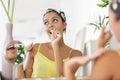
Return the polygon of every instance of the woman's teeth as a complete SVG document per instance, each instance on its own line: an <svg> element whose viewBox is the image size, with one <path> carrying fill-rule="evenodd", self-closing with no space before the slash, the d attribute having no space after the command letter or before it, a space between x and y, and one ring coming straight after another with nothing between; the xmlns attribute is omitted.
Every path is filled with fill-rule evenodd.
<svg viewBox="0 0 120 80"><path fill-rule="evenodd" d="M57 34L57 37L60 37L60 34Z"/></svg>
<svg viewBox="0 0 120 80"><path fill-rule="evenodd" d="M60 37L60 34L58 32L56 36L59 37ZM53 34L53 30L50 30L50 34Z"/></svg>
<svg viewBox="0 0 120 80"><path fill-rule="evenodd" d="M50 30L50 34L54 33L53 32L53 30Z"/></svg>

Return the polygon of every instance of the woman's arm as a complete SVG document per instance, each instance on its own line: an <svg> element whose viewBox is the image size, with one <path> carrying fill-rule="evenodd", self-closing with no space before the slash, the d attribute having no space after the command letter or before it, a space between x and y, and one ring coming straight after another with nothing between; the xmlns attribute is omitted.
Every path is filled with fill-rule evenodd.
<svg viewBox="0 0 120 80"><path fill-rule="evenodd" d="M16 68L17 72L16 70L17 73L14 73L18 76L15 77L19 79L20 78L25 78L24 70L23 65L24 64L20 64L16 67L17 69Z"/></svg>
<svg viewBox="0 0 120 80"><path fill-rule="evenodd" d="M54 29L52 33L50 38L51 40L51 44L53 49L55 62L57 75L58 77L63 76L63 62L62 57L60 51L60 44L61 46L60 42L59 44L60 40L64 39L62 37L62 33L59 31ZM63 42L63 44L64 44L64 43Z"/></svg>
<svg viewBox="0 0 120 80"><path fill-rule="evenodd" d="M26 78L30 78L32 73L32 68L34 60L32 53L30 52L28 55L27 64L26 62L25 69L25 76Z"/></svg>
<svg viewBox="0 0 120 80"><path fill-rule="evenodd" d="M55 61L57 74L58 77L63 76L63 62L62 58L60 54L59 47L58 45L54 45L53 48Z"/></svg>
<svg viewBox="0 0 120 80"><path fill-rule="evenodd" d="M25 73L25 77L30 78L32 73L32 68L34 60L34 58L32 53L33 49L33 43L30 43L30 44L25 47L25 48L28 53L27 59L24 72Z"/></svg>
<svg viewBox="0 0 120 80"><path fill-rule="evenodd" d="M86 56L82 56L80 57L75 57L71 59L66 63L65 62L64 70L64 74L66 78L66 80L76 80L75 75L74 77L76 70L77 72L78 67L88 63L89 62L91 58Z"/></svg>
<svg viewBox="0 0 120 80"><path fill-rule="evenodd" d="M34 56L36 53L38 46L38 44L30 44L28 48L27 46L27 51L29 52L27 62L25 66L25 76L28 78L30 78L32 74L33 69L32 71L32 69L34 61Z"/></svg>
<svg viewBox="0 0 120 80"><path fill-rule="evenodd" d="M96 59L93 65L92 71L90 79L93 80L111 80L111 76L113 75L110 75L114 72L111 72L112 66L113 64L114 66L114 60L110 60L113 59L115 58L113 58L115 53L113 54L109 51L110 52L105 52L105 54L100 57ZM113 62L113 63L112 64L112 62Z"/></svg>
<svg viewBox="0 0 120 80"><path fill-rule="evenodd" d="M110 32L110 31L105 32L105 28L107 27L103 26L101 30L100 36L99 37L97 41L97 49L104 48L105 44L109 41L112 35Z"/></svg>
<svg viewBox="0 0 120 80"><path fill-rule="evenodd" d="M66 80L76 80L75 76L74 76L76 71L78 68L79 67L86 64L90 61L97 58L98 57L104 54L104 49L100 49L99 51L95 52L95 54L93 54L93 55L89 57L90 56L83 56L71 58L66 64L65 62L64 70L64 74L66 78Z"/></svg>

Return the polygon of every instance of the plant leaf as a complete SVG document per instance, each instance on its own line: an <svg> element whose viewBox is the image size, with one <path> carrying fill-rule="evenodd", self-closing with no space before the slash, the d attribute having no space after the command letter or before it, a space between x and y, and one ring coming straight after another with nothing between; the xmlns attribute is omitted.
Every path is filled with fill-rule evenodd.
<svg viewBox="0 0 120 80"><path fill-rule="evenodd" d="M97 28L97 26L94 30L94 34L96 32Z"/></svg>
<svg viewBox="0 0 120 80"><path fill-rule="evenodd" d="M106 23L107 26L109 22L109 19Z"/></svg>
<svg viewBox="0 0 120 80"><path fill-rule="evenodd" d="M102 26L101 20L101 16L99 14L99 27Z"/></svg>
<svg viewBox="0 0 120 80"><path fill-rule="evenodd" d="M14 12L15 0L13 0L12 4L12 8L11 17L11 22L13 22L13 16Z"/></svg>
<svg viewBox="0 0 120 80"><path fill-rule="evenodd" d="M9 15L10 7L10 0L8 0L8 13Z"/></svg>
<svg viewBox="0 0 120 80"><path fill-rule="evenodd" d="M93 23L89 23L89 25L91 25L97 27L97 24Z"/></svg>
<svg viewBox="0 0 120 80"><path fill-rule="evenodd" d="M108 16L104 17L107 19L110 17Z"/></svg>
<svg viewBox="0 0 120 80"><path fill-rule="evenodd" d="M10 23L12 23L11 20L10 16L4 3L2 0L0 0L1 3L3 8L4 8L6 14Z"/></svg>
<svg viewBox="0 0 120 80"><path fill-rule="evenodd" d="M106 7L106 4L104 3L100 3L102 4L95 4L99 7L103 7L101 8Z"/></svg>
<svg viewBox="0 0 120 80"><path fill-rule="evenodd" d="M102 25L103 25L106 17L104 16L102 20Z"/></svg>
<svg viewBox="0 0 120 80"><path fill-rule="evenodd" d="M109 3L109 0L101 0L105 3Z"/></svg>

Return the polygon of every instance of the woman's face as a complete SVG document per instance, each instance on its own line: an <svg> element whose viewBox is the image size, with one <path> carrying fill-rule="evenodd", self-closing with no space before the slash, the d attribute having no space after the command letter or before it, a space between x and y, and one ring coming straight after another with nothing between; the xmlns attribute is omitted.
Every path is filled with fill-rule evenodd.
<svg viewBox="0 0 120 80"><path fill-rule="evenodd" d="M64 22L62 22L62 20L60 16L54 12L50 12L46 14L43 19L44 24L46 33L47 33L49 37L50 37L50 36L52 33L52 31L56 31L56 30L61 32L62 34L63 32L63 31L66 27L66 23Z"/></svg>
<svg viewBox="0 0 120 80"><path fill-rule="evenodd" d="M14 59L17 55L17 48L15 46L16 42L13 41L11 42L7 45L6 52L6 57L9 61L10 60Z"/></svg>
<svg viewBox="0 0 120 80"><path fill-rule="evenodd" d="M117 21L116 16L114 12L110 9L109 11L109 15L110 19L109 22L110 26L116 37L119 42L120 40L120 19L118 20Z"/></svg>

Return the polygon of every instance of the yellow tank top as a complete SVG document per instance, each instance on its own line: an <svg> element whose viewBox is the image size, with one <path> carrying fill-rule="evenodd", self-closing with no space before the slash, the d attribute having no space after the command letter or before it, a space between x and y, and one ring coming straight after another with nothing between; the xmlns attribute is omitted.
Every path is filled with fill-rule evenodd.
<svg viewBox="0 0 120 80"><path fill-rule="evenodd" d="M31 78L32 76L32 78L45 77L56 77L57 75L56 76L55 62L49 59L40 52L39 53L40 46L41 45L39 45L36 55L34 57L33 70ZM67 62L69 59L69 55L68 58L64 59L63 62ZM72 50L72 48L69 53L70 54Z"/></svg>
<svg viewBox="0 0 120 80"><path fill-rule="evenodd" d="M120 50L116 50L118 55L120 56Z"/></svg>

